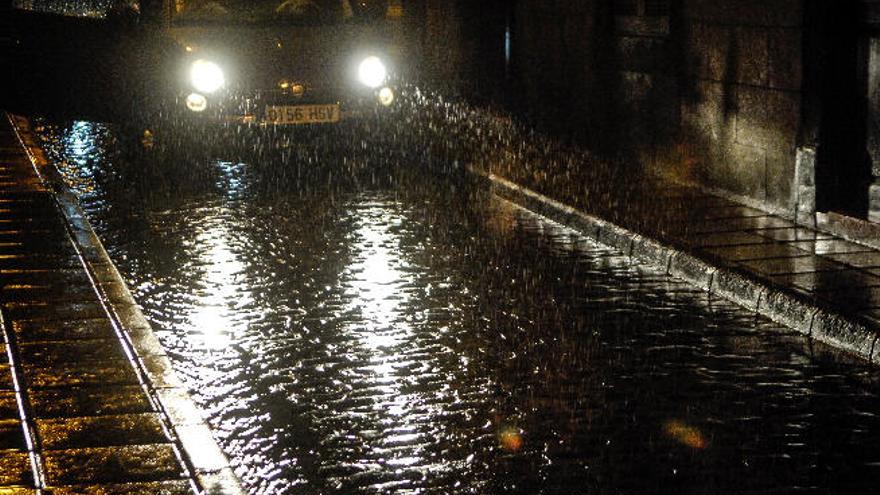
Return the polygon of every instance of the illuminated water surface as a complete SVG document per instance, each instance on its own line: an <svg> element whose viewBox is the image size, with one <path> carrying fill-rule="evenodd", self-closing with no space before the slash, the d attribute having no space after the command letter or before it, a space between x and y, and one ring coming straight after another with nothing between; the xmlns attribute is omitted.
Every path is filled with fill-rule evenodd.
<svg viewBox="0 0 880 495"><path fill-rule="evenodd" d="M871 493L880 474L880 405L874 372L727 302L719 300L523 211L455 178L416 173L417 167L381 171L382 180L349 181L346 187L278 171L290 163L154 162L127 154L110 128L86 122L44 128L43 133L129 284L249 490L254 494L313 493Z"/></svg>

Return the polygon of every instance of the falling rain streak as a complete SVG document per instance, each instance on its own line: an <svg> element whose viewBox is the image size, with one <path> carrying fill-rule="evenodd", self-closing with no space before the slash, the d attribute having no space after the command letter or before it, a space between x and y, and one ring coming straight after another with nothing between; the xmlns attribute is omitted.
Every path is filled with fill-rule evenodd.
<svg viewBox="0 0 880 495"><path fill-rule="evenodd" d="M43 136L114 258L250 491L256 494L352 492L518 493L724 493L778 489L812 493L869 491L880 461L880 447L869 433L880 429L880 400L866 370L763 319L491 196L462 171L469 164L483 165L524 182L539 183L547 163L571 171L567 178L621 181L621 172L532 132L506 117L406 87L390 119L316 129L211 132L144 151L126 146L126 137L112 127L86 122L44 125ZM583 200L611 209L598 194Z"/></svg>

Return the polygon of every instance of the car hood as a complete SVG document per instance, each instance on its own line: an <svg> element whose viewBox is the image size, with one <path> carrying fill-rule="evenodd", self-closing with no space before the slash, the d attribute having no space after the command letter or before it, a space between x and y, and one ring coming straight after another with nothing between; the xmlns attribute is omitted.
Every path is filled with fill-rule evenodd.
<svg viewBox="0 0 880 495"><path fill-rule="evenodd" d="M171 29L171 35L188 53L192 60L202 58L221 64L227 79L229 88L233 90L268 90L277 88L280 81L287 80L317 87L355 85L357 65L366 56L377 55L389 64L392 51L380 28L368 25L313 26L284 27L280 26L263 27L239 26L176 27Z"/></svg>

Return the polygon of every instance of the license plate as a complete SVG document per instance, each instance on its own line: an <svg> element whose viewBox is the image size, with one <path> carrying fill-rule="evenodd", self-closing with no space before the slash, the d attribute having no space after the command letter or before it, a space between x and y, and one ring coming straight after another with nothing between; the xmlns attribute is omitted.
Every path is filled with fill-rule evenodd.
<svg viewBox="0 0 880 495"><path fill-rule="evenodd" d="M334 123L340 121L340 110L338 104L324 104L320 105L302 105L292 106L286 105L274 106L270 105L266 107L265 116L265 122L271 124L299 124L322 123Z"/></svg>

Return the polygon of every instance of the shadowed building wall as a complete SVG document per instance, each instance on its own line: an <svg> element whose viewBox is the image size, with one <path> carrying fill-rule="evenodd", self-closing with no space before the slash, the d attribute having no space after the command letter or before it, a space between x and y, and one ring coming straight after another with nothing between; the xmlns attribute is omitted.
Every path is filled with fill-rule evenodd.
<svg viewBox="0 0 880 495"><path fill-rule="evenodd" d="M685 0L681 7L682 61L680 139L678 156L673 154L659 165L667 168L684 167L683 173L708 184L760 202L774 209L793 211L792 187L794 180L797 139L801 118L803 13L801 0L778 0L771 2L744 0L731 1Z"/></svg>
<svg viewBox="0 0 880 495"><path fill-rule="evenodd" d="M575 107L592 115L586 124L588 145L603 152L634 160L686 180L695 180L758 201L776 209L791 210L797 135L800 119L802 74L801 55L803 17L800 0L766 2L739 0L721 2L712 0L585 2L552 2L520 0L519 32L523 58L545 58L544 67L522 72L525 87L546 87L556 81L555 95L574 94ZM559 24L542 20L542 13L552 9L570 22ZM552 73L560 67L577 68L570 73Z"/></svg>
<svg viewBox="0 0 880 495"><path fill-rule="evenodd" d="M869 40L860 17L872 0L773 0L512 0L498 4L507 11L512 43L511 71L505 77L514 89L513 106L545 128L571 138L607 156L623 157L626 163L641 164L659 172L724 190L752 203L777 212L793 215L797 209L812 215L818 201L820 209L839 211L856 216L865 216L871 177L866 148L868 54ZM459 35L468 39L471 23L486 31L486 16L459 15ZM459 62L485 63L485 57L467 58L467 42L460 42ZM458 12L465 12L471 2L461 1ZM798 156L806 172L796 174ZM820 185L817 193L815 179L818 170Z"/></svg>

